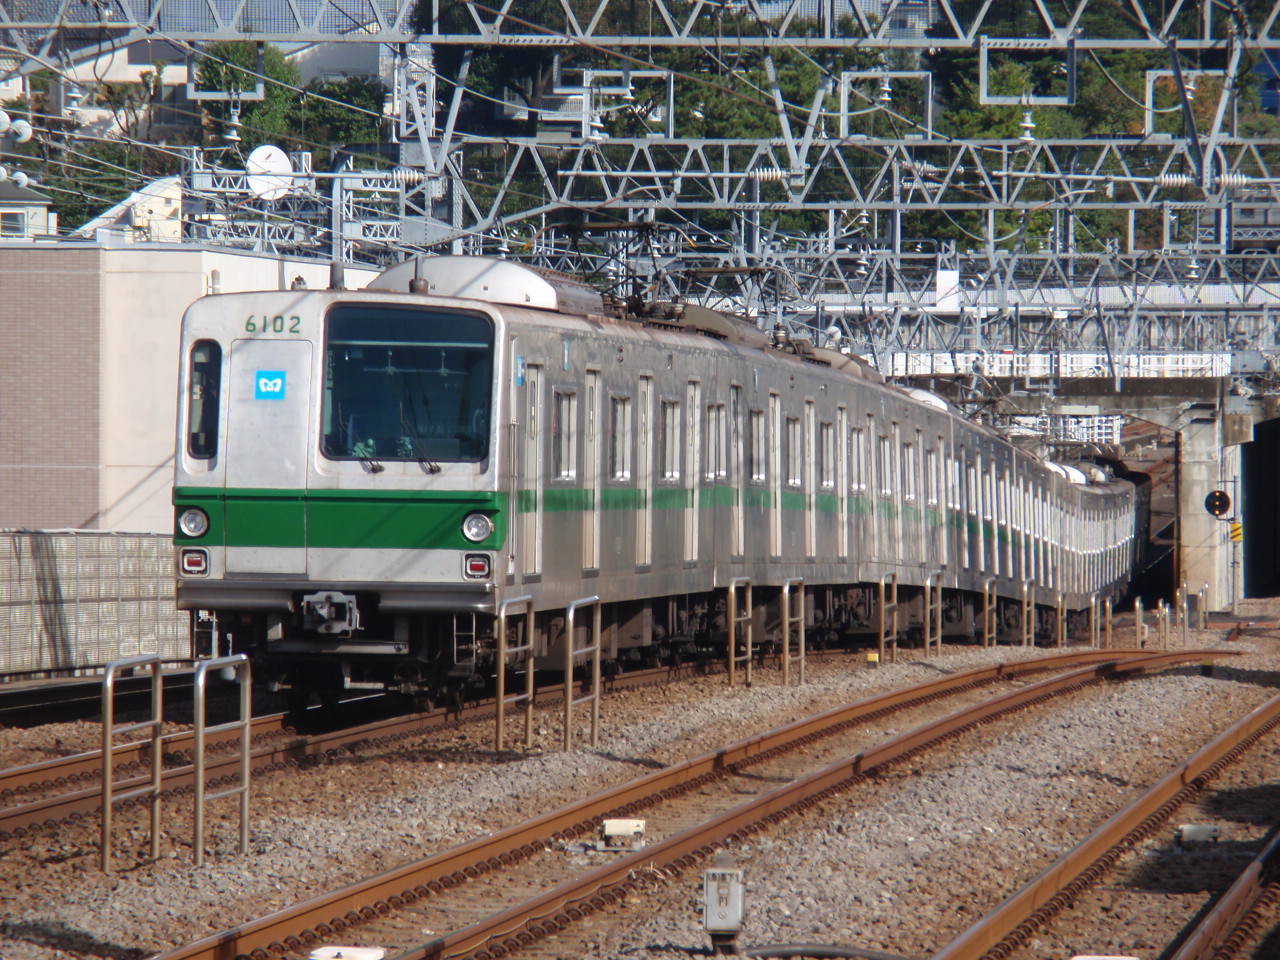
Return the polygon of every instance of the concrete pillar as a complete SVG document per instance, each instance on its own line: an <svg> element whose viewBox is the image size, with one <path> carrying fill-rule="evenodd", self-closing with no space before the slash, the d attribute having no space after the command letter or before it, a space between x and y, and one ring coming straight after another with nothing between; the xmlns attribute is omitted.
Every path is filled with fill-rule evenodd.
<svg viewBox="0 0 1280 960"><path fill-rule="evenodd" d="M1243 572L1240 562L1240 543L1233 544L1230 538L1232 522L1241 522L1239 488L1240 446L1224 447L1221 409L1196 404L1188 411L1180 432L1181 458L1179 509L1179 551L1183 578L1192 592L1198 591L1205 583L1209 586L1209 610L1230 610L1242 594ZM1231 499L1231 510L1220 519L1209 513L1204 504L1206 496L1213 490L1224 490Z"/></svg>

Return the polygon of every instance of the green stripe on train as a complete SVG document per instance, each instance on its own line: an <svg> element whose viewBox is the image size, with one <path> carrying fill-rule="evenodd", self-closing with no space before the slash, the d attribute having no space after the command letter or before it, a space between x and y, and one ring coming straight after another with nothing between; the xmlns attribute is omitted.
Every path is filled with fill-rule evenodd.
<svg viewBox="0 0 1280 960"><path fill-rule="evenodd" d="M203 538L189 538L177 532L175 541L185 544L225 544L229 546L396 549L498 549L506 539L507 494L491 492L405 490L394 491L225 489L185 487L174 489L175 514L192 505L204 509L210 518L210 530ZM496 525L493 535L479 543L473 543L461 535L461 521L473 511L488 514Z"/></svg>

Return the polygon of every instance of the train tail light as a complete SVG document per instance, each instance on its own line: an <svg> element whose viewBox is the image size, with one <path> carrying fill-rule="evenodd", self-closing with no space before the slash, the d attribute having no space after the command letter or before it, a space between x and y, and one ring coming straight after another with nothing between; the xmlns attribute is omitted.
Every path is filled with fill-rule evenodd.
<svg viewBox="0 0 1280 960"><path fill-rule="evenodd" d="M203 549L182 549L180 553L180 569L182 574L186 576L204 576L208 574L209 565L207 551Z"/></svg>
<svg viewBox="0 0 1280 960"><path fill-rule="evenodd" d="M464 575L469 579L488 579L491 573L491 560L489 556L484 554L467 554L464 558Z"/></svg>

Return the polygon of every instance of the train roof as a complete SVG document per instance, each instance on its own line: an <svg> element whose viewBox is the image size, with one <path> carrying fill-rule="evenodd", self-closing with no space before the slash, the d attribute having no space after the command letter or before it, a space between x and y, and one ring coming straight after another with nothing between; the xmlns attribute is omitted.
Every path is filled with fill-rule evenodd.
<svg viewBox="0 0 1280 960"><path fill-rule="evenodd" d="M387 269L364 288L372 291L419 292L438 296L482 300L487 302L555 311L568 314L599 315L604 313L603 298L594 288L566 274L532 267L506 259L481 256L444 255L411 259Z"/></svg>

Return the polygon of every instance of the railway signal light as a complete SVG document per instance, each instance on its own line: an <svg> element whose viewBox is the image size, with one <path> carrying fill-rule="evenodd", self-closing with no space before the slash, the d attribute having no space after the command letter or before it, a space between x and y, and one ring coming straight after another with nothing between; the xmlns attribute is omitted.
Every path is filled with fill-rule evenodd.
<svg viewBox="0 0 1280 960"><path fill-rule="evenodd" d="M1227 492L1222 490L1216 490L1209 493L1206 497L1204 503L1206 510L1213 516L1220 518L1227 514L1231 507L1231 499Z"/></svg>

